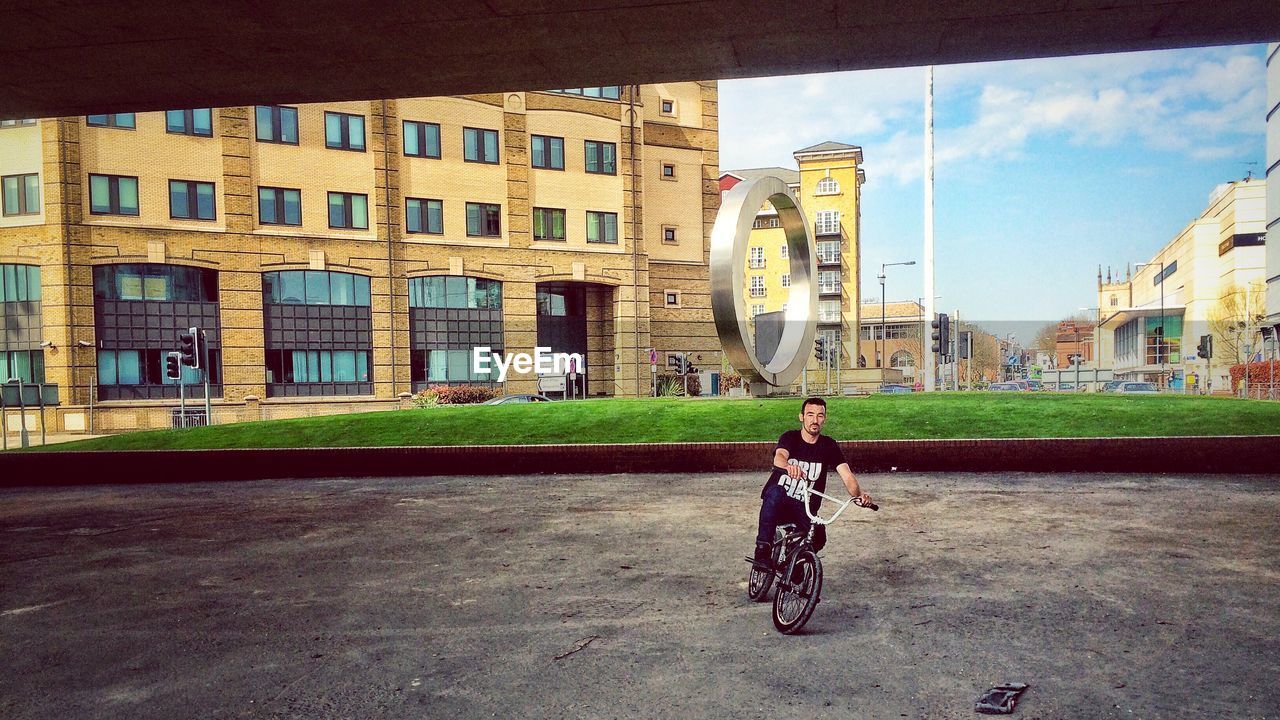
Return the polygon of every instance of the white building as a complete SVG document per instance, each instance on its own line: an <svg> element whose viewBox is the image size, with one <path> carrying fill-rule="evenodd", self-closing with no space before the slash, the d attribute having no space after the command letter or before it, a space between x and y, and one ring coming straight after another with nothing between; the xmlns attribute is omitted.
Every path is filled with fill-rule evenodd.
<svg viewBox="0 0 1280 720"><path fill-rule="evenodd" d="M1227 353L1225 339L1211 330L1211 319L1220 314L1224 295L1238 291L1257 307L1264 289L1267 182L1257 179L1221 184L1211 193L1207 209L1146 263L1139 263L1124 281L1099 282L1100 329L1098 333L1100 367L1112 367L1116 378L1146 380L1177 390L1194 374L1197 387L1203 388L1207 369L1212 369L1212 388L1224 391L1228 386L1228 366L1238 361ZM1200 336L1215 334L1213 365L1195 356Z"/></svg>

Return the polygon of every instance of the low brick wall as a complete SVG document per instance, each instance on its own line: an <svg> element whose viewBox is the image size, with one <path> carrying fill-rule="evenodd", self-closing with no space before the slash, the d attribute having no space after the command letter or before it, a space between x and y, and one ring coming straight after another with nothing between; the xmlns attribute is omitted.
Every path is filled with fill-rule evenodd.
<svg viewBox="0 0 1280 720"><path fill-rule="evenodd" d="M58 485L340 477L621 473L680 473L730 471L767 471L774 445L770 442L602 445L283 449L103 452L0 453L0 486ZM858 441L841 443L847 458L856 472L910 471L919 472L1072 472L1280 474L1280 436L1231 436L1223 437L927 440Z"/></svg>

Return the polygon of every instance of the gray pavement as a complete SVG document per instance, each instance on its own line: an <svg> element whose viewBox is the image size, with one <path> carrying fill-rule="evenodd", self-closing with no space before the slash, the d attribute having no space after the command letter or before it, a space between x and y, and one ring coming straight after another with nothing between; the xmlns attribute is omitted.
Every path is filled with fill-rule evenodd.
<svg viewBox="0 0 1280 720"><path fill-rule="evenodd" d="M822 602L802 635L787 638L772 630L768 606L745 599L745 577L762 475L756 473L689 476L607 476L299 481L0 490L0 718L970 718L979 692L1004 680L1030 683L1014 718L1280 718L1280 512L1280 478L1005 475L872 475L862 481L883 507L879 514L853 508L831 529Z"/></svg>

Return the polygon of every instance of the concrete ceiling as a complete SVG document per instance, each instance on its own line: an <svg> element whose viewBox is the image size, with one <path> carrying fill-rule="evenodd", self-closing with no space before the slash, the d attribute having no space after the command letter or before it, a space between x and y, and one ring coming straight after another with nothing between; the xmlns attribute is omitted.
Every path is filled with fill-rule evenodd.
<svg viewBox="0 0 1280 720"><path fill-rule="evenodd" d="M445 95L477 92L759 76L1280 40L1280 0L595 0L309 1L221 0L196 4L133 0L11 0L0 7L0 117L47 117L101 112Z"/></svg>

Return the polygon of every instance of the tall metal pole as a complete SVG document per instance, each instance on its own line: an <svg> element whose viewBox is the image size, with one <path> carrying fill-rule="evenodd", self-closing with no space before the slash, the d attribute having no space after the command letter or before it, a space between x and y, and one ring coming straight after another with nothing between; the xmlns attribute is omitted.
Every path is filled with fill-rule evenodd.
<svg viewBox="0 0 1280 720"><path fill-rule="evenodd" d="M205 332L202 328L200 331L200 345L202 356L201 360L204 390L205 420L206 426L212 426L211 403L209 381L210 372L209 363L209 354Z"/></svg>
<svg viewBox="0 0 1280 720"><path fill-rule="evenodd" d="M880 331L880 337L877 352L877 366L880 370L881 382L884 383L884 358L886 342L886 286L885 265L882 263L882 270L879 279L881 287L881 301L882 319Z"/></svg>
<svg viewBox="0 0 1280 720"><path fill-rule="evenodd" d="M934 168L933 127L933 65L926 68L925 122L924 237L924 294L926 301L925 318L935 318L934 257L934 203L933 190ZM922 353L924 357L924 373L925 391L933 391L935 387L935 359L932 353Z"/></svg>

